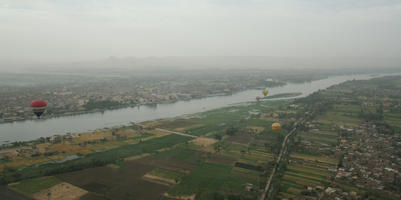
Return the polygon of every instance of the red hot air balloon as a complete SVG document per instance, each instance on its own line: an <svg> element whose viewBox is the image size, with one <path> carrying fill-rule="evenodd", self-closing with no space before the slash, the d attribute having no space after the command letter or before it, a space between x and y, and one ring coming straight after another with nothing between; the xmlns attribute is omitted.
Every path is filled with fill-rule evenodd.
<svg viewBox="0 0 401 200"><path fill-rule="evenodd" d="M47 104L45 101L41 100L35 100L31 102L30 106L33 112L39 119L41 115L42 115L46 108Z"/></svg>

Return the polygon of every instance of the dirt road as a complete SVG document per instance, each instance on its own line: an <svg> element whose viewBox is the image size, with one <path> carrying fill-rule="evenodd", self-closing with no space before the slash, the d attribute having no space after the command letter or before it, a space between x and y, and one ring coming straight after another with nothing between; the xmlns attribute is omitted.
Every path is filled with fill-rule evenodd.
<svg viewBox="0 0 401 200"><path fill-rule="evenodd" d="M286 135L283 141L281 150L277 159L274 167L269 177L265 188L260 198L260 200L265 200L267 194L270 188L272 180L276 172L280 162L286 150L286 146L288 141L288 138L296 132L296 127L295 127ZM301 119L300 122L295 123L297 124L305 123L306 119Z"/></svg>

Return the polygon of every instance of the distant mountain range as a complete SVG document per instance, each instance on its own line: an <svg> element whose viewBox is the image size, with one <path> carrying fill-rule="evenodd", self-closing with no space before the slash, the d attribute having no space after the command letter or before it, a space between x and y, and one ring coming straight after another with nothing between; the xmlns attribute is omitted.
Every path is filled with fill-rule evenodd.
<svg viewBox="0 0 401 200"><path fill-rule="evenodd" d="M16 61L0 62L0 69L37 69L41 68L46 69L69 68L106 68L139 69L143 70L156 69L204 69L208 68L223 69L275 69L282 69L317 68L321 69L326 68L348 68L353 67L388 68L401 67L401 58L397 58L391 57L387 58L345 57L309 57L305 58L285 57L251 56L199 56L185 57L172 56L168 57L110 57L106 59L94 61L66 62L40 62Z"/></svg>

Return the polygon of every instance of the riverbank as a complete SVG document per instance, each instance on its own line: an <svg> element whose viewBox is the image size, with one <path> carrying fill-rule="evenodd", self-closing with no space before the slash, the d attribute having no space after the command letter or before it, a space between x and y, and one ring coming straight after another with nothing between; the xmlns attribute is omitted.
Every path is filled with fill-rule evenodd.
<svg viewBox="0 0 401 200"><path fill-rule="evenodd" d="M21 141L27 141L34 140L41 137L48 137L56 134L77 133L96 130L104 128L129 124L131 122L140 122L158 119L169 118L190 114L198 113L241 103L248 102L255 102L255 97L261 95L260 90L246 90L226 96L218 96L199 99L194 99L187 101L180 101L168 104L159 104L151 106L142 106L123 108L101 112L93 112L84 114L67 116L62 116L55 118L35 120L29 120L0 124L0 144L4 144L6 140L10 142ZM290 84L280 87L274 87L269 89L269 94L272 96L277 94L302 92L303 94L294 98L304 97L321 89L350 80L368 79L373 78L369 75L351 75L349 76L338 76L312 82L299 84Z"/></svg>
<svg viewBox="0 0 401 200"><path fill-rule="evenodd" d="M193 97L184 99L176 100L169 100L151 103L126 104L101 108L98 108L89 110L85 110L71 111L60 113L53 113L49 114L45 112L41 117L42 120L48 120L50 119L64 117L80 115L94 113L103 113L109 111L117 110L127 108L134 108L144 106L152 107L156 107L158 105L172 104L177 102L184 101L189 101L207 98L214 97L225 96L229 96L240 92L247 91L245 90L241 90L239 91L238 91L223 93L210 94L198 97ZM37 120L36 116L32 115L31 118L22 118L22 117L6 119L0 119L0 124L5 124L9 123L26 121L31 120Z"/></svg>
<svg viewBox="0 0 401 200"><path fill-rule="evenodd" d="M4 145L0 151L0 172L6 167L23 167L33 166L40 167L43 165L70 162L84 158L93 154L97 154L130 145L138 145L147 141L162 140L167 136L178 135L175 139L183 137L187 138L186 141L211 132L218 135L224 134L224 129L234 124L233 119L241 119L245 114L251 117L255 115L256 110L266 109L270 108L274 109L288 102L284 101L280 102L259 104L254 103L247 105L240 105L203 112L195 114L191 117L181 118L182 117L142 122L143 126L132 123L129 125L96 130L88 132L58 135L48 137L44 137L29 141L23 142L15 142L11 144ZM263 129L258 126L251 126L252 129ZM243 123L240 127L248 127L247 123ZM264 120L257 120L259 124ZM269 127L270 123L263 126ZM210 135L208 136L213 138L216 136ZM170 142L177 142L174 139Z"/></svg>
<svg viewBox="0 0 401 200"><path fill-rule="evenodd" d="M268 99L270 100L274 99L287 98L291 98L295 97L300 96L303 94L299 92L294 92L296 93L282 93L274 95L268 96L267 96L261 99Z"/></svg>
<svg viewBox="0 0 401 200"><path fill-rule="evenodd" d="M14 182L8 187L16 187L21 193L32 187L27 180L42 180L38 177L47 176L53 176L61 182L70 177L71 184L84 189L86 188L75 181L80 177L95 183L99 183L94 178L97 170L102 170L102 176L112 187L119 184L112 180L108 175L115 173L119 174L119 183L124 182L128 176L128 181L137 180L143 181L127 184L148 191L154 191L157 186L148 184L147 174L159 177L165 176L178 186L173 188L169 187L160 192L154 192L159 195L165 192L172 196L182 196L189 192L199 194L197 185L205 181L205 174L211 174L218 186L229 182L231 188L241 188L245 185L249 188L258 188L264 181L261 175L270 169L265 167L273 160L273 154L270 150L278 142L277 133L271 132L271 124L275 121L290 125L295 117L294 108L287 106L292 100L285 101L254 102L243 105L230 106L194 114L189 117L182 117L147 121L142 123L144 127L135 124L82 133L54 136L20 144L16 147L5 149L9 153L8 160L3 160L1 164L3 172L0 179L4 183ZM203 186L202 190L214 192L219 188ZM248 191L246 195L251 195L254 200L258 193ZM114 193L109 195L117 199L118 195ZM283 128L280 134L284 134L288 131ZM278 107L284 107L289 110L282 109L278 111ZM234 127L230 133L225 130ZM279 119L280 114L287 118ZM180 136L174 133L185 133ZM127 174L133 171L138 174ZM76 173L84 173L76 177ZM190 186L190 191L184 186ZM92 194L97 192L89 190ZM297 109L303 109L300 105Z"/></svg>
<svg viewBox="0 0 401 200"><path fill-rule="evenodd" d="M37 140L30 144L23 144L14 155L27 157L0 161L0 166L6 166L0 176L0 180L6 183L19 181L8 186L18 188L21 193L33 187L28 182L40 182L40 177L49 176L87 190L90 196L102 194L113 199L122 199L121 192L125 195L132 191L138 198L156 199L162 195L169 196L192 196L198 199L212 199L217 196L225 198L232 195L256 200L260 193L260 189L266 186L266 174L285 174L273 177L271 195L280 195L284 198L288 195L305 195L309 197L319 193L305 193L309 187L319 192L332 188L348 193L340 192L332 195L347 195L352 192L360 196L369 194L367 190L349 187L344 183L344 179L330 179L343 174L340 170L336 175L339 152L344 150L336 147L339 141L347 139L339 144L348 145L352 135L367 130L358 123L366 124L366 120L357 120L362 117L372 117L358 115L360 103L350 104L350 99L354 98L355 102L365 101L376 109L376 104L370 103L369 98L358 98L372 94L360 91L372 90L373 86L364 81L350 81L342 85L317 93L311 97L294 100L264 101L224 107L181 117L147 121L138 126L136 122L128 125L78 134L67 134L50 141ZM382 150L380 159L373 160L369 156L370 165L390 163L380 161L383 157L389 160L395 159L390 155L396 155L394 146L384 150L380 142L384 138L389 141L394 141L394 134L383 133L371 135L376 138L381 136L380 140L366 140L377 146L377 151ZM395 94L400 81L399 77L393 77L391 84L382 81L383 85L393 85L393 91L387 91L386 95L377 98L387 101L390 95L395 105L385 104L384 111L395 106L397 98L391 95ZM398 126L396 113L401 114L395 110L390 112L383 112L385 122L393 123ZM345 149L353 154L361 149L371 153L371 148L365 148L364 141L360 141L359 135L356 139L363 145L353 150L349 147ZM87 185L112 188L118 186L119 190L109 190L104 193ZM282 128L277 134L271 130L272 122L280 122ZM291 134L295 134L295 126L300 134L294 140L289 138ZM152 198L138 191L152 191ZM392 166L380 166L379 169L398 169ZM352 163L365 161L362 159L349 159ZM331 183L341 184L347 186L341 189ZM370 84L377 84L381 80L373 80ZM31 193L39 192L45 188L39 188ZM339 97L341 101L333 99L333 95ZM341 135L343 131L354 133ZM365 176L359 176L357 180L363 180ZM40 151L38 155L31 151ZM377 195L383 190L377 189ZM377 183L371 185L376 189ZM353 86L361 84L361 88ZM46 163L41 159L49 159ZM305 124L298 122L306 120ZM380 131L390 130L380 128ZM279 162L284 159L289 162ZM350 181L356 181L349 176ZM301 180L296 183L292 180ZM353 88L354 93L348 89Z"/></svg>

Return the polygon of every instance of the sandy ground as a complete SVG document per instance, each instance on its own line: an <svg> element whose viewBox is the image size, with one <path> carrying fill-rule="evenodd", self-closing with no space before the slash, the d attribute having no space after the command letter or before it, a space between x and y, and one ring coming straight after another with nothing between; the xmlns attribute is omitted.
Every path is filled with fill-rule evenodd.
<svg viewBox="0 0 401 200"><path fill-rule="evenodd" d="M195 124L193 125L184 127L174 128L173 130L178 132L182 132L189 129L194 128L202 127L204 125L200 124Z"/></svg>
<svg viewBox="0 0 401 200"><path fill-rule="evenodd" d="M164 196L170 199L183 200L195 200L196 195L195 194L188 196L170 196L166 193L165 192Z"/></svg>
<svg viewBox="0 0 401 200"><path fill-rule="evenodd" d="M45 189L33 195L34 199L41 200L79 200L81 196L86 195L84 194L88 193L87 191L75 186L65 182L64 182L47 189Z"/></svg>
<svg viewBox="0 0 401 200"><path fill-rule="evenodd" d="M146 174L143 176L144 180L145 180L157 183L166 185L177 184L175 181L175 180L165 178L152 175L148 174Z"/></svg>
<svg viewBox="0 0 401 200"><path fill-rule="evenodd" d="M155 130L145 130L145 132L153 134L157 136L158 137L160 137L165 136L170 134L171 133L167 133L164 131L157 130L153 129ZM147 137L150 138L154 138L153 136L151 137Z"/></svg>
<svg viewBox="0 0 401 200"><path fill-rule="evenodd" d="M47 149L50 145L50 143L44 143L40 144L37 144L36 147L40 153L45 153Z"/></svg>
<svg viewBox="0 0 401 200"><path fill-rule="evenodd" d="M144 154L138 155L125 158L124 161L131 161L140 159L151 155L152 154L146 153Z"/></svg>
<svg viewBox="0 0 401 200"><path fill-rule="evenodd" d="M206 147L212 145L218 141L216 139L208 138L200 137L198 138L197 138L193 140L192 139L192 143L193 143L200 146Z"/></svg>

